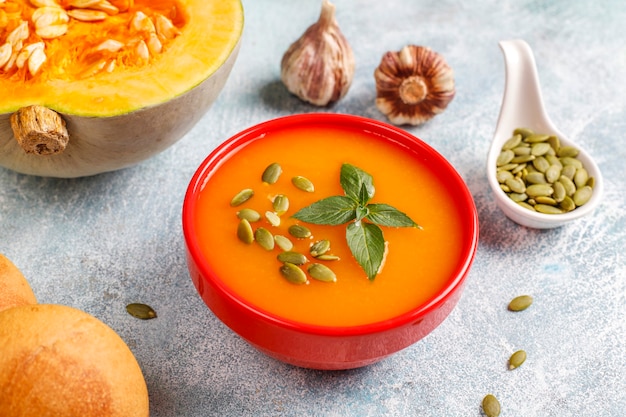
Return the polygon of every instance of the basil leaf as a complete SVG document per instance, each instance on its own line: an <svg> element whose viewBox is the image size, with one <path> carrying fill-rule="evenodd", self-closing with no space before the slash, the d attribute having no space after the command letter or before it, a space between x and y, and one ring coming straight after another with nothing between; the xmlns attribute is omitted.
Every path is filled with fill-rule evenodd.
<svg viewBox="0 0 626 417"><path fill-rule="evenodd" d="M373 223L383 226L398 227L416 227L420 228L420 226L416 223L406 214L387 204L370 204L366 207L370 210L366 217L369 220Z"/></svg>
<svg viewBox="0 0 626 417"><path fill-rule="evenodd" d="M371 175L360 169L350 164L344 163L341 168L340 183L346 195L364 205L374 196L375 189L373 183L373 179ZM364 186L365 190L363 195L361 194Z"/></svg>
<svg viewBox="0 0 626 417"><path fill-rule="evenodd" d="M384 258L385 246L382 230L374 224L365 222L352 222L347 226L346 233L346 237L348 245L354 257L367 274L369 280L373 280L376 276Z"/></svg>
<svg viewBox="0 0 626 417"><path fill-rule="evenodd" d="M340 225L348 222L356 218L356 211L359 204L352 199L345 196L333 196L318 201L297 211L293 216L296 219L309 223L323 225Z"/></svg>

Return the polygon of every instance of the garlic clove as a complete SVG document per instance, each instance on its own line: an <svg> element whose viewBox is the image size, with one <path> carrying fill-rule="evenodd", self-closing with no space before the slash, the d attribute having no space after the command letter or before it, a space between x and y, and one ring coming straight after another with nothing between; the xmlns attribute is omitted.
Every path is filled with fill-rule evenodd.
<svg viewBox="0 0 626 417"><path fill-rule="evenodd" d="M321 13L318 21L307 29L302 36L291 45L282 57L281 66L281 80L289 91L303 100L317 106L326 106L341 99L347 92L353 79L355 64L352 49L340 30L335 17L335 6L327 0L323 0Z"/></svg>
<svg viewBox="0 0 626 417"><path fill-rule="evenodd" d="M436 115L443 112L455 95L454 73L443 57L429 48L421 46L409 45L396 52L388 52L383 56L380 64L374 74L377 92L376 105L381 112L386 115L390 122L397 125L419 125L429 120Z"/></svg>

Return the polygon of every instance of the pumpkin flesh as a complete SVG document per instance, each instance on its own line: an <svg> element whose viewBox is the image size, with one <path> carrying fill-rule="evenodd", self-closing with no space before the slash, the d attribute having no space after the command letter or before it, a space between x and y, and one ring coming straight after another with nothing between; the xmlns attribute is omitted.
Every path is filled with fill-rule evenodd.
<svg viewBox="0 0 626 417"><path fill-rule="evenodd" d="M15 58L12 66L0 65L0 165L22 173L65 178L92 175L133 165L163 150L182 137L198 122L216 98L224 85L236 58L243 29L243 10L240 0L134 0L99 21L85 21L69 17L65 34L51 39L43 38L37 33L39 19L31 20L43 3L54 2L69 15L76 8L70 4L87 3L91 0L0 0L0 52L3 45L14 41L16 28L27 21L28 35L18 46L23 49L32 44L43 43L46 58L36 72L30 71L30 57L18 68ZM66 124L70 140L62 153L44 156L31 154L21 148L10 119L19 110L30 106L43 106L58 113ZM147 17L161 45L160 51L148 50L148 55L139 53L139 43L149 44L150 32L134 25L139 13ZM172 35L159 30L158 20L164 18L171 23ZM119 5L130 0L94 0L114 5ZM103 43L120 47L102 50Z"/></svg>

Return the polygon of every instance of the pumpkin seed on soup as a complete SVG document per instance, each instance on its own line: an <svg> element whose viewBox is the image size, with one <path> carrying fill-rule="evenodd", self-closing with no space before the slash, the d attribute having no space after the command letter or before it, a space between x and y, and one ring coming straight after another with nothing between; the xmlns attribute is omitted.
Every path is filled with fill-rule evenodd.
<svg viewBox="0 0 626 417"><path fill-rule="evenodd" d="M260 246L269 251L274 249L275 243L273 235L266 228L260 227L254 232L254 239Z"/></svg>
<svg viewBox="0 0 626 417"><path fill-rule="evenodd" d="M296 224L296 225L289 226L288 231L293 237L303 239L303 238L307 238L311 236L311 230L306 227L302 225Z"/></svg>
<svg viewBox="0 0 626 417"><path fill-rule="evenodd" d="M324 282L336 282L337 279L335 273L329 268L325 265L317 263L314 263L308 266L307 271L311 277L317 280Z"/></svg>
<svg viewBox="0 0 626 417"><path fill-rule="evenodd" d="M262 181L268 184L273 184L277 182L282 172L282 167L277 163L272 163L267 167L262 174Z"/></svg>
<svg viewBox="0 0 626 417"><path fill-rule="evenodd" d="M237 230L237 235L240 241L245 242L243 243L249 244L254 241L254 233L249 221L245 219L241 219L238 225Z"/></svg>
<svg viewBox="0 0 626 417"><path fill-rule="evenodd" d="M280 274L290 282L294 284L304 284L308 282L305 272L296 265L288 262L286 262L279 268Z"/></svg>
<svg viewBox="0 0 626 417"><path fill-rule="evenodd" d="M292 182L295 187L303 191L308 192L314 192L314 186L312 182L308 179L302 176L296 176L292 178Z"/></svg>
<svg viewBox="0 0 626 417"><path fill-rule="evenodd" d="M261 216L258 212L252 209L246 208L243 209L237 212L237 217L240 219L245 219L249 221L250 222L254 222L259 221Z"/></svg>
<svg viewBox="0 0 626 417"><path fill-rule="evenodd" d="M254 193L255 192L251 189L247 188L242 190L235 195L232 199L230 203L230 205L234 207L242 204L249 200L249 199L253 197Z"/></svg>

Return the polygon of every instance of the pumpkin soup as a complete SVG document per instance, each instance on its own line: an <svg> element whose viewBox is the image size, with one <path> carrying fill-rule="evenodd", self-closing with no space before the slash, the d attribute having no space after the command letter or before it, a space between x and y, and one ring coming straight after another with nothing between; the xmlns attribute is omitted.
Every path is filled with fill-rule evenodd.
<svg viewBox="0 0 626 417"><path fill-rule="evenodd" d="M272 315L303 323L324 326L352 326L384 321L407 312L431 300L447 283L462 262L463 239L462 214L445 180L422 162L428 157L390 140L383 140L369 132L344 126L304 125L272 130L239 148L205 179L196 202L195 225L200 248L216 275L241 298ZM371 175L375 190L371 203L385 203L405 213L422 227L381 227L387 248L384 262L374 279L370 279L354 258L346 241L346 224L331 226L306 223L291 217L299 210L326 197L343 195L339 172L344 164L351 164ZM272 247L242 241L238 235L238 212L249 208L261 214L261 219L249 222L252 230L265 229L272 234L287 237L293 244L293 251L306 255L309 261L300 268L306 273L309 265L319 263L332 270L336 278L329 282L309 278L304 285L297 285L285 278L279 270L283 264L276 258L284 250L278 245ZM279 215L280 225L265 212L274 213L274 200L278 195L287 196L289 203L287 211ZM310 247L320 240L329 240L328 260L319 260L310 255ZM274 162L283 169L276 181L269 183L262 180L263 171ZM234 195L245 189L252 189L253 196L235 208L231 204ZM315 190L309 193L295 186L291 179L299 176L309 179ZM294 225L306 226L312 233L307 238L295 238L287 230Z"/></svg>

